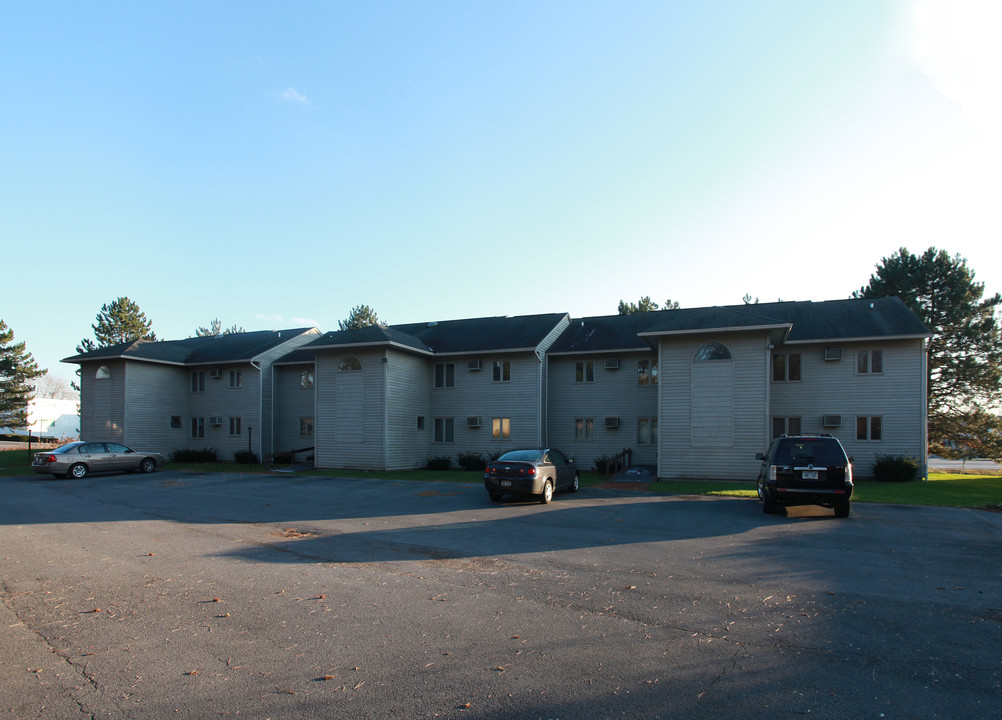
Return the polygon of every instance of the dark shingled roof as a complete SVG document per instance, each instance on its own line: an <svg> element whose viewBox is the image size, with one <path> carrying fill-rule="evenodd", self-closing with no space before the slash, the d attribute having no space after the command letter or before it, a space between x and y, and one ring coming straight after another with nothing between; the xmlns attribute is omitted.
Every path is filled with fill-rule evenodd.
<svg viewBox="0 0 1002 720"><path fill-rule="evenodd" d="M311 330L311 328L298 328L285 330L244 332L204 337L193 337L182 340L164 341L153 341L139 340L107 347L65 358L64 362L77 363L106 359L129 359L152 362L192 365L248 361L288 340Z"/></svg>
<svg viewBox="0 0 1002 720"><path fill-rule="evenodd" d="M567 316L561 313L511 317L492 317L371 327L355 330L329 332L304 347L310 349L339 346L396 344L426 353L443 354L510 351L536 348L551 331Z"/></svg>
<svg viewBox="0 0 1002 720"><path fill-rule="evenodd" d="M905 337L928 337L930 332L898 297L874 299L853 299L818 302L785 302L657 311L624 316L606 316L575 319L550 349L551 354L586 352L648 350L656 335L710 332L716 330L750 328L767 328L788 332L783 342L790 343L846 340L860 338Z"/></svg>

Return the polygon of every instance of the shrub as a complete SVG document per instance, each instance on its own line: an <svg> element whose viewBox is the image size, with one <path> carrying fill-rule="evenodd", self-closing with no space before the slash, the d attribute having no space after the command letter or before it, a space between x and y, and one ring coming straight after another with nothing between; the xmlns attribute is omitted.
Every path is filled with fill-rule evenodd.
<svg viewBox="0 0 1002 720"><path fill-rule="evenodd" d="M486 462L480 452L472 451L458 454L457 459L460 468L465 470L478 471L485 470Z"/></svg>
<svg viewBox="0 0 1002 720"><path fill-rule="evenodd" d="M259 462L257 455L250 451L242 450L234 453L234 461L238 464L258 464Z"/></svg>
<svg viewBox="0 0 1002 720"><path fill-rule="evenodd" d="M602 455L594 458L594 466L592 469L597 472L605 472L607 463L611 465L616 459L615 455Z"/></svg>
<svg viewBox="0 0 1002 720"><path fill-rule="evenodd" d="M503 450L499 450L489 453L487 460L487 462L492 462L497 460L507 451Z"/></svg>
<svg viewBox="0 0 1002 720"><path fill-rule="evenodd" d="M446 470L451 468L451 456L430 456L427 461L426 468L430 470Z"/></svg>
<svg viewBox="0 0 1002 720"><path fill-rule="evenodd" d="M915 480L918 476L919 463L913 458L902 455L878 455L873 468L874 478L879 481L890 482L907 482Z"/></svg>
<svg viewBox="0 0 1002 720"><path fill-rule="evenodd" d="M204 448L199 450L195 449L176 449L172 455L173 462L192 463L202 463L215 462L217 459L216 451L212 448Z"/></svg>

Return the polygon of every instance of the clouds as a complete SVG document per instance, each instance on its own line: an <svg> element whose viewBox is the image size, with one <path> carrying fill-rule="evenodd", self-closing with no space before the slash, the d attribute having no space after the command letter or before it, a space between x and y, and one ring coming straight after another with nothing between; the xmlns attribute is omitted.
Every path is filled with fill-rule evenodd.
<svg viewBox="0 0 1002 720"><path fill-rule="evenodd" d="M283 102L296 104L307 105L311 104L308 98L293 87L288 87L288 88L278 93L278 96Z"/></svg>

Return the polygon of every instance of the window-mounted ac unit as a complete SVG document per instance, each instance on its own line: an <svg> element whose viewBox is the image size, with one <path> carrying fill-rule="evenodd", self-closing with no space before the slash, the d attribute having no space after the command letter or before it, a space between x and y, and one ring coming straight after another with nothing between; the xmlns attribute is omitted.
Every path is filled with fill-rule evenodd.
<svg viewBox="0 0 1002 720"><path fill-rule="evenodd" d="M837 361L842 359L842 347L829 347L825 348L824 355L824 361Z"/></svg>
<svg viewBox="0 0 1002 720"><path fill-rule="evenodd" d="M223 418L220 416L212 416L208 419L211 425L223 425Z"/></svg>
<svg viewBox="0 0 1002 720"><path fill-rule="evenodd" d="M619 358L605 358L605 368L608 370L618 370L620 367L620 362Z"/></svg>
<svg viewBox="0 0 1002 720"><path fill-rule="evenodd" d="M209 374L211 378L218 379L222 378L223 373L221 368L215 368L211 370Z"/></svg>
<svg viewBox="0 0 1002 720"><path fill-rule="evenodd" d="M480 417L469 416L471 417L467 417L467 428L479 428L481 425L481 421Z"/></svg>
<svg viewBox="0 0 1002 720"><path fill-rule="evenodd" d="M467 366L469 371L478 371L482 369L482 361L478 359L468 360Z"/></svg>
<svg viewBox="0 0 1002 720"><path fill-rule="evenodd" d="M823 415L823 427L840 427L842 423L842 415Z"/></svg>
<svg viewBox="0 0 1002 720"><path fill-rule="evenodd" d="M608 429L615 429L619 427L620 421L619 417L605 417L605 427Z"/></svg>

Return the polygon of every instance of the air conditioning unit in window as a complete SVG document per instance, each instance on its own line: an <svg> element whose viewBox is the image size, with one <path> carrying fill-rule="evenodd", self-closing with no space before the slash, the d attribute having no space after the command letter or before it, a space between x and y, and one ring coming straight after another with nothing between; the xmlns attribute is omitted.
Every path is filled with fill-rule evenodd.
<svg viewBox="0 0 1002 720"><path fill-rule="evenodd" d="M608 370L618 370L620 367L620 362L619 358L605 358L605 368Z"/></svg>
<svg viewBox="0 0 1002 720"><path fill-rule="evenodd" d="M223 418L220 416L211 416L209 419L209 424L218 426L223 424Z"/></svg>
<svg viewBox="0 0 1002 720"><path fill-rule="evenodd" d="M840 427L842 423L842 419L841 415L823 415L823 427Z"/></svg>
<svg viewBox="0 0 1002 720"><path fill-rule="evenodd" d="M467 366L469 371L478 371L482 369L482 361L478 359L468 360Z"/></svg>
<svg viewBox="0 0 1002 720"><path fill-rule="evenodd" d="M222 378L223 373L221 368L214 368L209 373L210 377L214 379L218 379Z"/></svg>
<svg viewBox="0 0 1002 720"><path fill-rule="evenodd" d="M471 416L467 418L467 428L479 428L481 425L481 421L480 417Z"/></svg>
<svg viewBox="0 0 1002 720"><path fill-rule="evenodd" d="M608 429L614 429L619 428L620 421L619 417L605 417L605 427Z"/></svg>
<svg viewBox="0 0 1002 720"><path fill-rule="evenodd" d="M824 355L824 361L837 361L842 359L842 347L829 347L825 348Z"/></svg>

